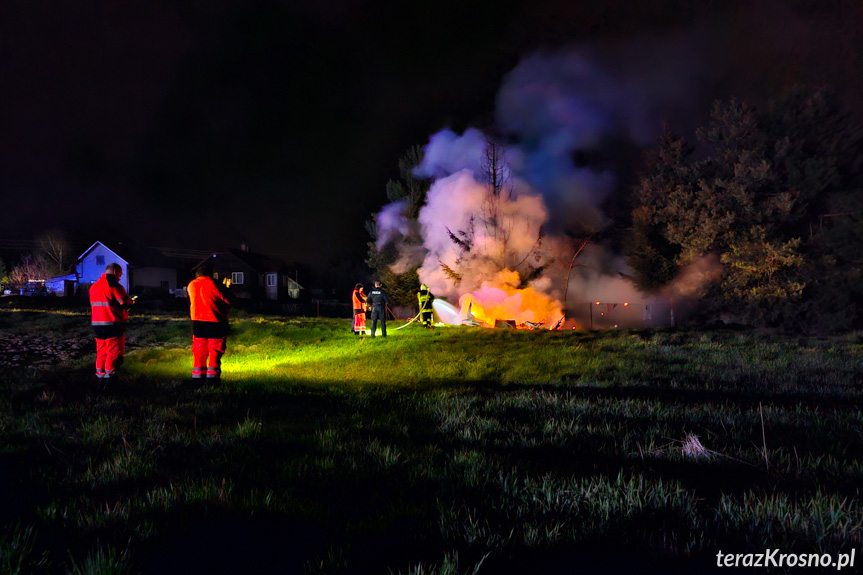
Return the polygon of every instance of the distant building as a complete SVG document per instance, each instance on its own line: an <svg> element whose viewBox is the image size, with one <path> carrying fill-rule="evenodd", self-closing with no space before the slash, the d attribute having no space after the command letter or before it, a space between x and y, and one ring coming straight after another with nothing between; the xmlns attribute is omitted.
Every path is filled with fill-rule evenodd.
<svg viewBox="0 0 863 575"><path fill-rule="evenodd" d="M128 292L130 289L130 283L129 262L100 241L96 241L79 256L75 263L73 276L79 287L86 285L88 290L90 285L99 279L104 272L107 265L111 263L117 263L122 269L122 275L119 282ZM60 279L67 281L70 275L49 279L53 285L55 280Z"/></svg>
<svg viewBox="0 0 863 575"><path fill-rule="evenodd" d="M97 240L76 259L73 273L48 279L45 284L48 291L57 295L71 295L82 289L86 290L104 273L107 265L113 263L119 264L123 271L120 283L129 293L143 293L165 295L174 292L189 275L188 269L192 262L199 260L203 252L185 252L156 248L122 245L116 251Z"/></svg>
<svg viewBox="0 0 863 575"><path fill-rule="evenodd" d="M296 270L292 270L283 262L276 258L251 252L245 248L211 252L120 245L116 250L97 240L76 259L73 273L48 279L45 284L48 292L68 296L88 290L90 285L100 278L108 264L117 263L124 270L120 282L129 293L185 296L184 289L194 274L194 270L208 262L213 266L215 280L231 279L232 285L231 291L238 298L261 301L292 302L300 299L304 288L297 281Z"/></svg>
<svg viewBox="0 0 863 575"><path fill-rule="evenodd" d="M231 282L231 291L237 298L280 301L300 299L303 288L298 282L295 277L291 277L291 271L285 263L273 257L251 252L246 249L231 249L226 251L215 252L197 264L194 269L207 264L212 266L214 279L221 282L228 278Z"/></svg>

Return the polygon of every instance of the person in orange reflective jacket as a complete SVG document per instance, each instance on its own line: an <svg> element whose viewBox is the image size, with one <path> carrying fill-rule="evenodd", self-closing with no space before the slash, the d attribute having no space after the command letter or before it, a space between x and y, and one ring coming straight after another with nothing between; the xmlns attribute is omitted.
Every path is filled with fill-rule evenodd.
<svg viewBox="0 0 863 575"><path fill-rule="evenodd" d="M228 330L229 329L228 316L231 306L230 301L213 279L211 269L206 264L196 269L196 278L189 283L187 288L190 304L190 313L192 322L193 344L193 358L192 379L206 378L210 383L218 383L221 373L221 359L226 351Z"/></svg>
<svg viewBox="0 0 863 575"><path fill-rule="evenodd" d="M118 264L113 263L106 265L106 272L90 287L89 294L91 309L91 323L94 329L97 349L96 362L96 378L110 380L116 378L116 369L123 360L125 349L125 325L128 320L128 309L134 303L134 299L129 296L119 281L122 276L122 267Z"/></svg>
<svg viewBox="0 0 863 575"><path fill-rule="evenodd" d="M366 327L366 297L364 291L364 287L361 283L357 283L352 293L353 322L352 327L352 333L355 335L364 335Z"/></svg>

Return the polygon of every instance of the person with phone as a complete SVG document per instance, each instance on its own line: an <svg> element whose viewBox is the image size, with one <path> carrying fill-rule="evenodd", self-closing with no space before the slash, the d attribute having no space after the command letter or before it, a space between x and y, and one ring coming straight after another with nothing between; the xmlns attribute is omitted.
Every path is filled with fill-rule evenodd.
<svg viewBox="0 0 863 575"><path fill-rule="evenodd" d="M215 385L221 382L221 360L226 351L229 326L228 314L231 308L231 304L226 293L230 286L229 280L224 282L224 288L220 289L213 278L213 269L205 263L195 270L195 279L190 282L187 289L189 297L193 339L192 351L193 357L192 380L205 378L208 383Z"/></svg>
<svg viewBox="0 0 863 575"><path fill-rule="evenodd" d="M97 349L96 360L96 377L105 384L116 381L118 366L124 361L125 343L125 326L128 321L128 310L134 303L134 299L130 297L120 282L123 271L118 263L109 263L104 274L90 287L89 294L91 309L91 324L94 328Z"/></svg>

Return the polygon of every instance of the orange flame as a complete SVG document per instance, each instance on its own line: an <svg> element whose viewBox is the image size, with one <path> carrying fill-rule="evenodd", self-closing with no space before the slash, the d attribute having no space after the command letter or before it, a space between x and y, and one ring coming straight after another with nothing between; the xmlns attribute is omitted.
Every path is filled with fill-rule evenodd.
<svg viewBox="0 0 863 575"><path fill-rule="evenodd" d="M471 319L493 328L498 320L507 321L514 320L517 326L522 326L527 322L550 326L563 316L562 307L558 301L532 287L519 289L520 278L518 272L507 270L500 271L492 282L483 282L481 289L462 295L459 301L462 318Z"/></svg>

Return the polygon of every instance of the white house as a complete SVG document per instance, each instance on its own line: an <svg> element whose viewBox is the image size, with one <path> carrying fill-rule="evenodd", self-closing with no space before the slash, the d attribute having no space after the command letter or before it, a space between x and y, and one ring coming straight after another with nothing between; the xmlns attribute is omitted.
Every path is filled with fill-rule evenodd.
<svg viewBox="0 0 863 575"><path fill-rule="evenodd" d="M171 257L153 248L142 248L134 246L122 246L121 250L126 257L122 256L101 242L96 241L76 259L74 273L51 278L46 281L46 287L49 292L59 295L72 295L78 285L87 288L100 278L108 264L113 263L119 264L123 271L120 283L130 293L134 290L162 290L166 294L178 287L178 267L184 267L175 261L177 257Z"/></svg>
<svg viewBox="0 0 863 575"><path fill-rule="evenodd" d="M120 281L121 285L129 292L130 286L129 262L100 242L97 241L81 254L75 264L75 273L79 285L90 285L100 278L108 264L113 263L120 265L123 271Z"/></svg>

